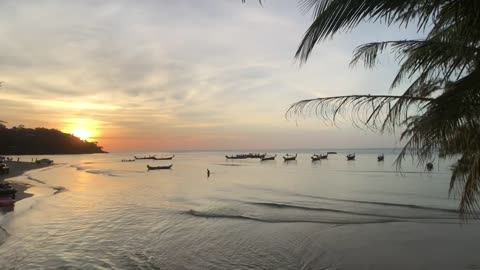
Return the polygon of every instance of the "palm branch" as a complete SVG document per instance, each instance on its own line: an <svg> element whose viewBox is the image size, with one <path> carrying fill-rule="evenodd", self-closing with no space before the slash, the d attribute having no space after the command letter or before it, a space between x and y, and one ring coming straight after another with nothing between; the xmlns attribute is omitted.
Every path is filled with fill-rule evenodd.
<svg viewBox="0 0 480 270"><path fill-rule="evenodd" d="M401 126L403 130L401 137L406 143L396 161L399 168L407 153L417 158L420 163L434 159L437 152L449 157L462 156L461 160L453 167L450 191L457 190L461 196L460 207L461 214L472 213L477 206L480 182L480 93L480 73L478 69L480 62L480 0L359 0L355 1L339 0L302 0L299 5L303 11L313 10L314 21L305 34L296 53L296 58L303 62L309 58L315 45L340 31L349 31L361 23L382 21L388 26L395 24L406 25L415 21L418 31L425 30L426 25L434 25L424 39L412 40L398 40L368 43L360 46L355 50L351 65L361 62L369 69L378 63L378 55L389 49L400 63L400 68L391 85L391 90L407 80L413 81L401 96L384 95L356 95L320 98L299 101L291 106L287 112L287 117L316 116L323 120L335 123L339 117L350 120L355 127L363 127L382 132L390 132Z"/></svg>

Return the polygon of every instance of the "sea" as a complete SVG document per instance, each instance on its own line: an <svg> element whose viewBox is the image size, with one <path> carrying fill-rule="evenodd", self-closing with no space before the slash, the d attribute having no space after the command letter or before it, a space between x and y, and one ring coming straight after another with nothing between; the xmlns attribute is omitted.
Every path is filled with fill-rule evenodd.
<svg viewBox="0 0 480 270"><path fill-rule="evenodd" d="M414 160L407 158L399 171L395 163L399 151L392 149L347 149L318 162L311 162L311 154L328 151L319 149L290 151L299 155L296 161L283 162L284 151L271 151L267 154L278 155L274 161L261 161L257 159L227 160L224 156L248 151L179 152L175 153L145 152L47 156L55 161L54 166L28 172L11 180L28 184L34 196L17 202L14 211L0 215L0 269L353 269L480 269L480 224L475 220L464 220L459 217L456 194L449 194L450 167L455 160L435 160L433 171L427 171ZM134 162L120 162L124 159L154 154L158 157L176 155L172 161L138 160ZM173 164L172 170L147 170L147 166L162 166ZM346 154L356 152L356 161L346 161ZM376 156L385 153L385 162L378 162ZM42 157L21 156L22 161Z"/></svg>

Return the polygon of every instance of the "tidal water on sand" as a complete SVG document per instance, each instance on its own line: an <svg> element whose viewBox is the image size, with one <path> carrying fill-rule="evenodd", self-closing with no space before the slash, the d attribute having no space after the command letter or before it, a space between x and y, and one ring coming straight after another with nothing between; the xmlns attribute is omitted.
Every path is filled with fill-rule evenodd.
<svg viewBox="0 0 480 270"><path fill-rule="evenodd" d="M36 196L18 202L14 211L1 216L0 269L480 269L480 226L477 222L462 223L457 212L458 201L448 196L450 160L435 163L433 172L427 172L408 161L404 163L403 173L398 173L393 163L396 154L385 151L385 162L376 162L377 150L357 150L357 160L348 162L343 151L319 162L311 162L309 153L299 153L297 161L284 162L279 152L275 161L245 160L226 160L224 152L193 152L177 153L173 161L138 160L134 162L120 162L135 155L162 154L158 153L124 153L54 157L56 166L27 173L14 180L32 185L29 190ZM172 170L147 171L146 166L168 165L174 163ZM212 174L207 178L207 167Z"/></svg>

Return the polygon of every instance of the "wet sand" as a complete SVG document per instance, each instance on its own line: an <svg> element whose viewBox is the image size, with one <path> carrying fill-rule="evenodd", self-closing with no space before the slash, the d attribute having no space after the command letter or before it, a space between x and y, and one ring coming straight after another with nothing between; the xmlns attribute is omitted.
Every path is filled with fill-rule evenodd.
<svg viewBox="0 0 480 270"><path fill-rule="evenodd" d="M28 171L42 168L52 166L51 164L38 164L30 162L21 162L11 161L6 163L10 170L9 174L0 174L0 182L6 181L6 179L8 183L8 179L13 178L19 176ZM33 196L33 194L28 193L24 192L29 188L29 185L17 183L10 183L17 191L15 200L17 201Z"/></svg>

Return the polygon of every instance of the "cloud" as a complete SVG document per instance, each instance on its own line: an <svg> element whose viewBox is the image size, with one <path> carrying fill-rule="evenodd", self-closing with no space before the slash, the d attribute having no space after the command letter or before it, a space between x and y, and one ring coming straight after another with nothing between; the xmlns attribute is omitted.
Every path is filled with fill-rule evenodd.
<svg viewBox="0 0 480 270"><path fill-rule="evenodd" d="M290 104L304 98L351 93L379 92L387 89L389 78L393 78L394 64L388 64L376 74L359 70L351 71L348 66L352 48L363 42L392 36L391 32L378 30L380 26L370 26L348 36L344 36L317 47L310 61L300 68L293 60L294 51L310 20L308 16L301 16L295 1L286 0L269 2L263 8L256 4L242 4L238 1L112 1L4 1L0 2L0 79L6 82L1 89L0 104L9 110L4 116L9 123L25 123L61 128L66 118L83 118L101 121L99 139L124 138L126 134L153 138L159 134L172 138L188 138L188 145L193 147L195 143L203 143L213 148L233 142L229 138L244 138L243 145L258 144L254 134L265 134L282 137L279 142L288 141L289 131L298 129L293 122L284 121L284 113ZM210 135L194 140L189 137L206 133ZM314 130L323 130L319 125Z"/></svg>

